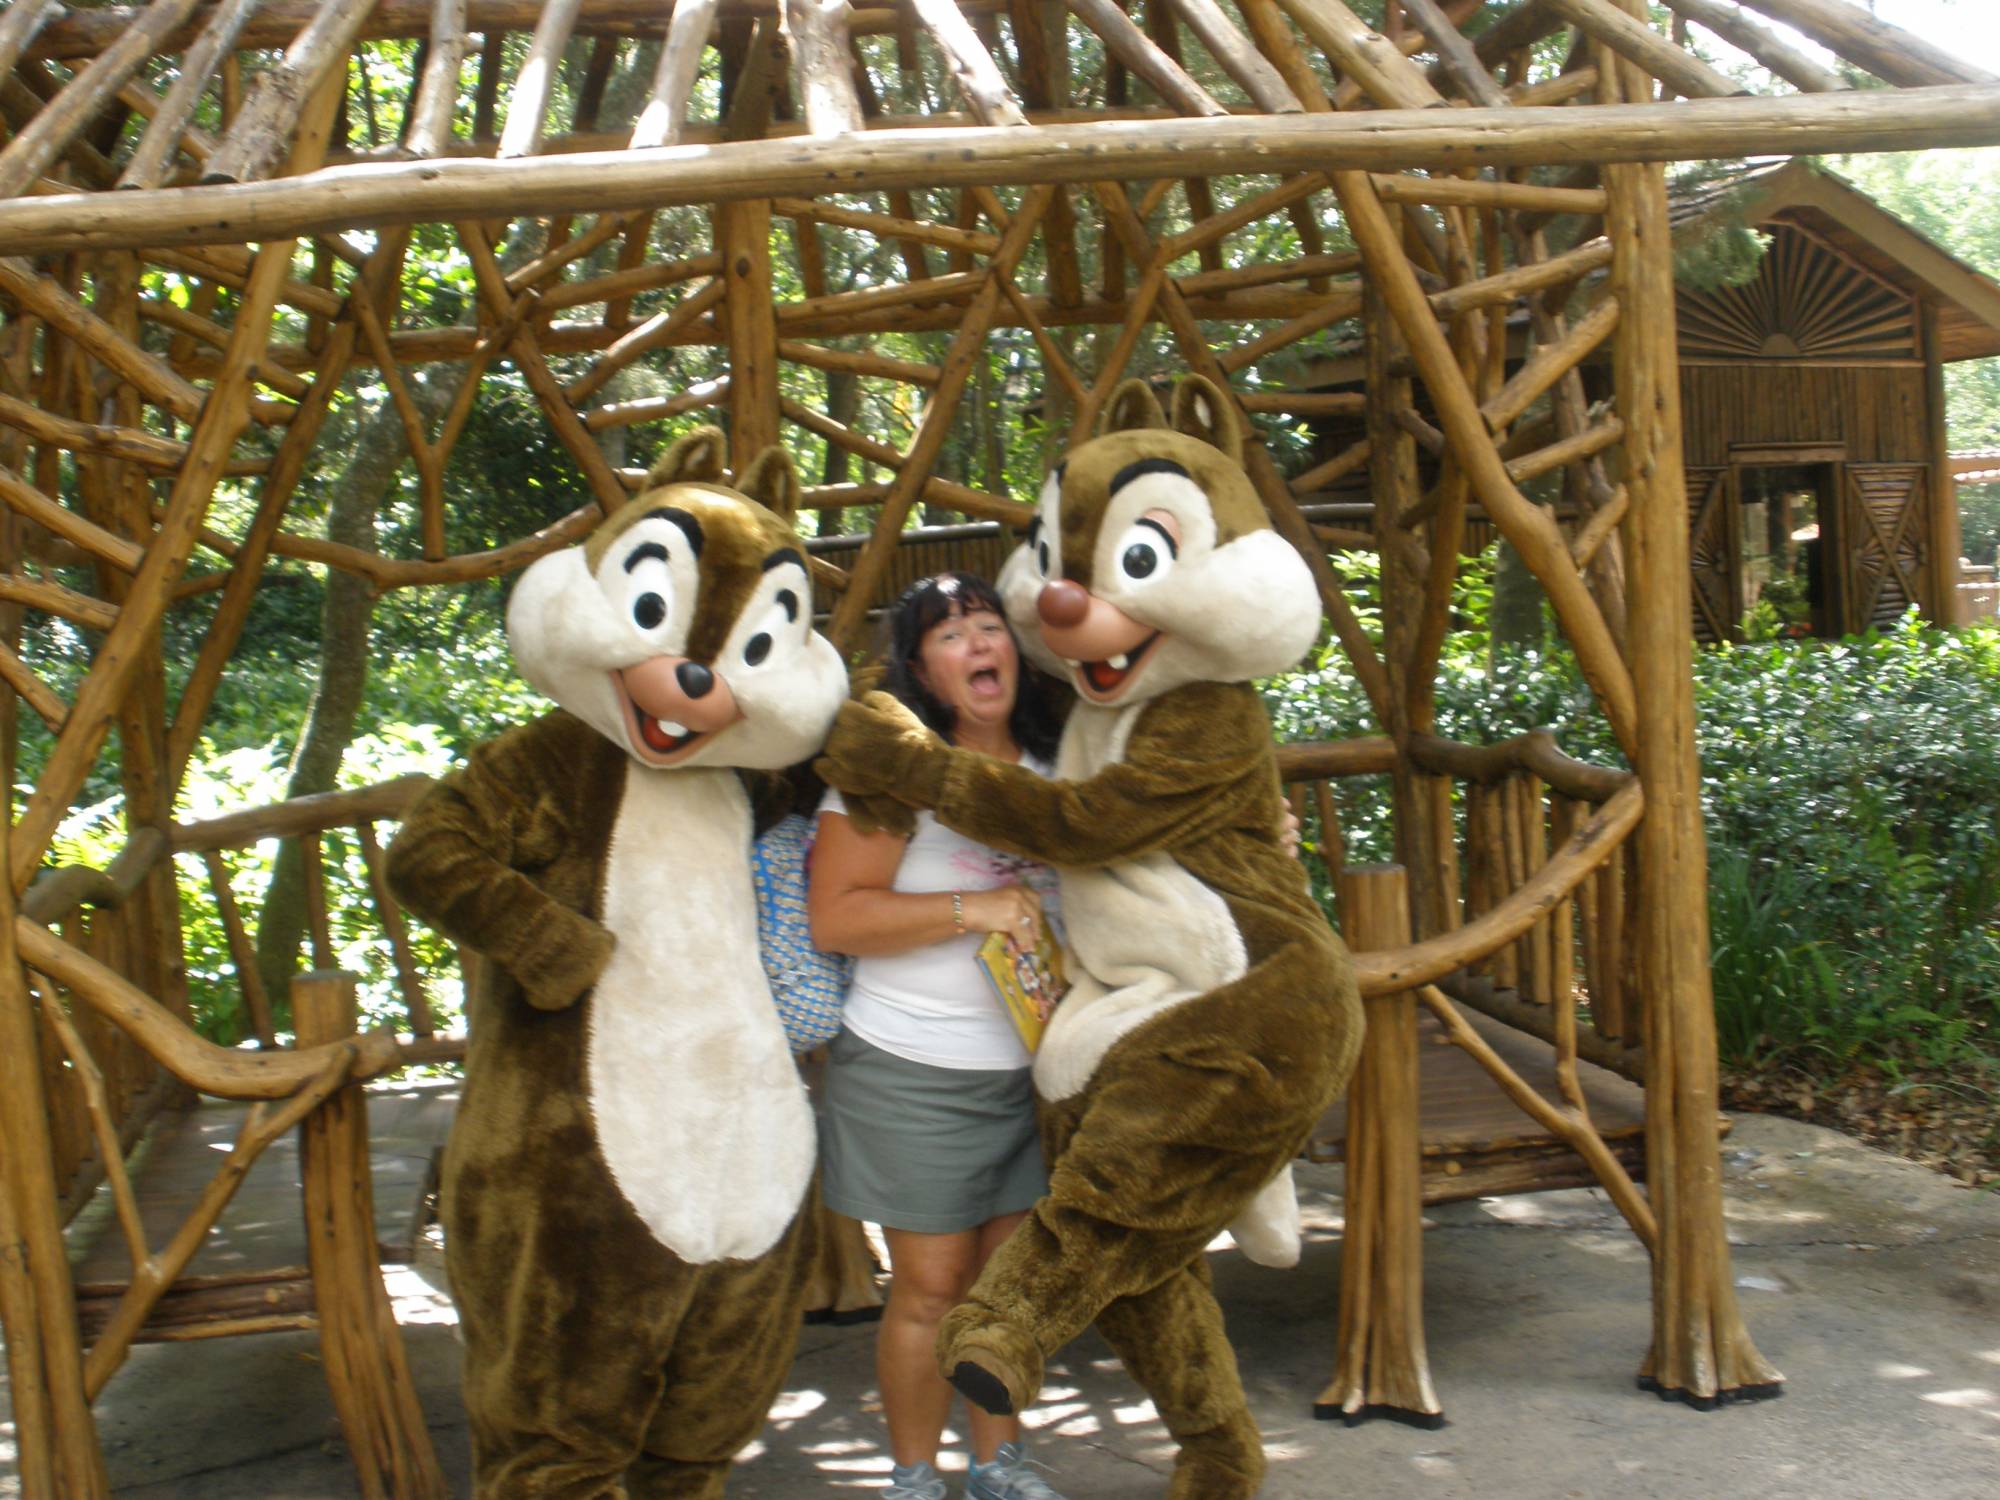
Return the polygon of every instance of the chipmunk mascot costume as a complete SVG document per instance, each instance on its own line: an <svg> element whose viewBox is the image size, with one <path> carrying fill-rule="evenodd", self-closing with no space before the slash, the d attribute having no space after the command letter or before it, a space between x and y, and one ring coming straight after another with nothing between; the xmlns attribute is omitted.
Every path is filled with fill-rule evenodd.
<svg viewBox="0 0 2000 1500"><path fill-rule="evenodd" d="M809 572L790 523L798 486L789 458L774 448L748 467L741 493L726 487L723 435L706 428L671 446L640 496L607 518L584 544L540 559L518 580L507 611L510 642L522 676L561 707L483 745L412 808L391 850L391 884L410 908L478 955L464 1093L444 1159L442 1200L447 1266L460 1319L479 1497L720 1497L731 1458L758 1432L793 1356L809 1255L815 1124L760 966L750 859L753 829L782 786L774 772L814 753L847 691L843 665L813 629Z"/></svg>
<svg viewBox="0 0 2000 1500"><path fill-rule="evenodd" d="M1316 589L1303 559L1273 531L1238 456L1241 432L1233 410L1213 384L1194 377L1177 389L1172 429L1145 385L1130 381L1114 395L1107 432L1077 447L1048 479L1026 542L1003 570L1000 590L1024 646L1079 694L1060 743L1055 779L943 744L894 701L878 693L844 706L821 770L842 791L927 809L968 837L1058 865L1074 978L1034 1061L1051 1188L943 1324L940 1366L967 1397L994 1412L1020 1411L1037 1396L1045 1359L1093 1321L1155 1403L1181 1450L1168 1494L1176 1500L1236 1500L1256 1494L1265 1464L1202 1254L1225 1226L1255 1260L1295 1263L1300 1223L1288 1165L1352 1070L1361 1012L1345 950L1311 897L1303 868L1280 847L1281 797L1268 718L1250 679L1287 669L1311 647L1321 622Z"/></svg>

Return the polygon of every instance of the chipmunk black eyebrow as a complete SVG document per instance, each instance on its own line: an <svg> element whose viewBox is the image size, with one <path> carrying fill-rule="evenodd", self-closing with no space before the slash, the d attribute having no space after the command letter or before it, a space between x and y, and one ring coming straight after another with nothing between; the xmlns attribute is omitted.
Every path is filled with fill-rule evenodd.
<svg viewBox="0 0 2000 1500"><path fill-rule="evenodd" d="M666 562L668 558L667 550L664 545L656 541L648 541L634 548L627 556L623 565L624 570L630 574L640 563L650 559Z"/></svg>
<svg viewBox="0 0 2000 1500"><path fill-rule="evenodd" d="M765 557L761 565L761 570L766 572L785 563L791 563L799 566L802 570L806 568L805 560L801 552L795 548L785 547L776 550Z"/></svg>
<svg viewBox="0 0 2000 1500"><path fill-rule="evenodd" d="M648 511L645 518L657 518L667 520L679 526L686 534L695 556L699 558L702 552L705 538L701 525L693 514L678 507L659 507Z"/></svg>
<svg viewBox="0 0 2000 1500"><path fill-rule="evenodd" d="M1107 497L1115 495L1125 486L1149 474L1173 474L1185 479L1191 477L1187 468L1172 460L1154 457L1139 460L1120 469L1113 477L1107 491Z"/></svg>

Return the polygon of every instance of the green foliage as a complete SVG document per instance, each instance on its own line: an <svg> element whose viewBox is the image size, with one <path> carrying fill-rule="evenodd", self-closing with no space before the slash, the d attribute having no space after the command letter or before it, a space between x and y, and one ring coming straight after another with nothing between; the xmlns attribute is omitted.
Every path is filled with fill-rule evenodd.
<svg viewBox="0 0 2000 1500"><path fill-rule="evenodd" d="M350 831L336 829L324 842L331 930L336 966L360 975L361 1026L384 1025L408 1031L409 1023L388 944L376 917L364 857ZM242 1041L249 1031L233 960L206 869L198 856L184 853L175 861L192 1016L201 1035L226 1045ZM286 779L286 763L274 745L252 745L219 752L209 743L191 765L180 816L193 821L282 800ZM454 754L436 728L389 724L351 744L343 766L342 787L359 787L413 773L439 774L449 768ZM77 809L60 828L52 852L57 863L105 867L124 844L122 799L115 796ZM432 1014L443 1026L453 1025L463 1013L455 952L420 922L410 924L418 971L426 976ZM253 925L278 846L270 840L226 855L235 899ZM280 1031L287 1025L285 996L273 996Z"/></svg>
<svg viewBox="0 0 2000 1500"><path fill-rule="evenodd" d="M1943 634L1910 616L1892 630L1837 642L1778 641L1699 652L1694 676L1710 861L1714 978L1721 1050L1730 1062L1748 1066L1808 1058L1986 1066L2000 1054L2000 630L1988 627ZM1621 763L1569 652L1511 655L1492 662L1461 645L1448 650L1438 683L1439 733L1484 743L1547 725L1571 754L1604 764ZM1342 738L1372 732L1365 704L1350 675L1328 660L1268 686L1281 738ZM1354 858L1389 858L1387 787L1351 780L1340 785L1342 823Z"/></svg>

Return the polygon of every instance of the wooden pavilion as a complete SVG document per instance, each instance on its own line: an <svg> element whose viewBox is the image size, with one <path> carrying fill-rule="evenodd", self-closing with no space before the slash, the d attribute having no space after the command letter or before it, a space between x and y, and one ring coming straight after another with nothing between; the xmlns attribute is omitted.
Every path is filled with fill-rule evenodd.
<svg viewBox="0 0 2000 1500"><path fill-rule="evenodd" d="M1325 1410L1438 1412L1423 1360L1415 1026L1422 1011L1603 1182L1653 1257L1653 1343L1641 1379L1700 1405L1776 1386L1737 1314L1721 1217L1702 838L1689 683L1688 547L1665 161L2000 142L2000 84L1845 0L1671 0L1671 33L1641 0L1235 0L1066 0L265 0L155 0L140 7L15 0L0 16L0 471L0 593L15 642L22 611L46 612L89 642L88 670L63 694L12 643L0 648L7 770L18 765L22 706L48 729L4 837L10 910L0 913L0 1287L25 1495L91 1498L107 1491L89 1406L155 1319L254 1158L300 1126L312 1311L268 1316L242 1297L205 1315L200 1335L315 1325L364 1494L435 1495L442 1488L376 1269L359 1083L440 1051L401 917L375 882L385 947L410 1003L409 1032L353 1034L351 979L301 978L295 1043L279 1046L234 905L228 851L277 834L304 841L317 961L332 966L321 836L343 829L368 872L406 782L186 824L175 804L203 719L268 566L296 558L398 590L500 575L583 534L638 478L607 455L606 435L718 410L743 454L777 438L854 455L882 477L816 486L808 503L871 518L865 542L818 567L836 637L855 647L915 506L1013 524L1027 506L936 472L988 339L1029 339L1078 434L1126 372L1171 361L1231 387L1254 422L1326 410L1264 377L1266 359L1343 322L1365 339L1364 436L1315 471L1285 476L1260 445L1244 453L1277 526L1303 550L1382 735L1289 752L1295 779L1390 775L1401 869L1346 872L1342 894L1373 1037L1353 1099L1338 1365ZM1432 682L1468 505L1477 502L1541 579L1631 769L1580 766L1541 735L1482 749L1433 736ZM452 453L490 369L530 389L576 468L575 508L495 550L451 550ZM382 382L407 426L422 504L422 545L393 556L287 523L344 380ZM238 1142L165 1242L145 1226L124 1157L151 1111L189 1092L250 1103ZM200 858L238 957L250 1050L216 1047L188 1026L176 855ZM1357 624L1298 497L1365 466L1380 515L1388 616L1379 650ZM102 1181L133 1266L86 1343L62 1239L63 1218ZM106 870L49 868L50 843L115 736L129 839ZM1582 1055L1644 1080L1644 1192L1598 1134L1577 1075ZM887 444L795 394L837 374L889 391L919 416L907 445ZM399 269L417 234L445 235L472 291L445 321L406 304ZM614 377L690 348L720 351L723 377L672 394L621 399ZM414 38L423 48L393 139L376 139L371 49ZM1799 92L1754 96L1681 43L1721 36ZM873 240L898 269L863 286L830 286L823 251L835 236ZM1500 1012L1545 1043L1540 1074L1511 1065L1459 1007ZM467 370L458 400L427 422L411 372L449 362ZM169 677L159 642L170 611L206 622L198 660ZM606 81L645 58L642 102L627 116L606 110ZM888 358L873 337L934 331L935 359ZM1857 72L1832 72L1757 17L1794 26ZM1611 396L1585 401L1577 366L1608 348ZM1505 332L1517 311L1533 328L1533 356L1509 371ZM1548 474L1576 498L1559 512L1523 492ZM255 497L227 526L212 505L225 484ZM1596 272L1606 295L1577 317L1569 293ZM1433 430L1443 461L1425 484L1416 457ZM1572 982L1579 953L1591 988L1587 1025ZM1071 331L1106 331L1085 359Z"/></svg>

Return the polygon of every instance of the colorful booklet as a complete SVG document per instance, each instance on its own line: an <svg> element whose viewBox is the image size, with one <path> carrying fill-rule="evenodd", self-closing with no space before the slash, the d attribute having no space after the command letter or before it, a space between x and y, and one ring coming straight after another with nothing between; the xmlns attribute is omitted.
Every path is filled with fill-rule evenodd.
<svg viewBox="0 0 2000 1500"><path fill-rule="evenodd" d="M1062 950L1045 921L1038 924L1036 943L1032 949L1016 952L1002 933L990 933L975 954L981 969L1031 1054L1036 1051L1055 1007L1069 988Z"/></svg>

